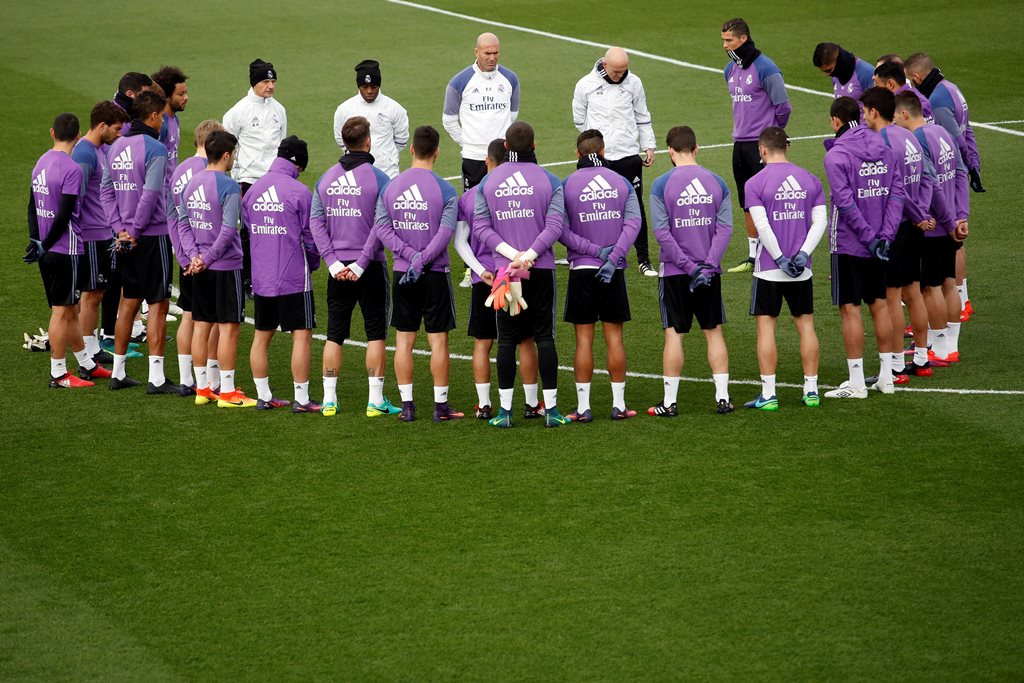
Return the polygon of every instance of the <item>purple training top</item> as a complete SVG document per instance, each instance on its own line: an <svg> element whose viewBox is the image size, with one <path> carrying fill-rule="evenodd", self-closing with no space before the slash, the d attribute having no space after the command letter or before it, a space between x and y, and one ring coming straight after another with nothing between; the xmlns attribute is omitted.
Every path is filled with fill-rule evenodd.
<svg viewBox="0 0 1024 683"><path fill-rule="evenodd" d="M186 268L191 261L182 245L181 236L182 232L188 229L188 212L185 206L185 200L184 191L194 175L205 169L207 164L207 158L196 155L189 158L177 166L170 179L170 190L167 200L167 220L168 232L175 255L182 268Z"/></svg>
<svg viewBox="0 0 1024 683"><path fill-rule="evenodd" d="M747 207L764 207L772 231L784 256L791 258L801 250L812 225L812 208L827 205L820 180L810 172L790 162L769 163L745 184L745 195ZM755 274L779 269L767 249L761 248L755 267ZM811 268L810 258L806 267Z"/></svg>
<svg viewBox="0 0 1024 683"><path fill-rule="evenodd" d="M732 101L734 123L733 130L733 141L752 141L757 140L762 130L767 127L776 126L784 128L788 122L792 110L781 72L772 60L761 53L748 67L743 68L732 61L725 67L724 74Z"/></svg>
<svg viewBox="0 0 1024 683"><path fill-rule="evenodd" d="M682 165L675 168L657 178L652 185L649 203L652 227L661 249L660 275L664 277L678 275L692 275L698 264L704 263L712 267L707 272L714 274L721 273L720 262L732 232L731 194L723 179L716 174L698 165Z"/></svg>
<svg viewBox="0 0 1024 683"><path fill-rule="evenodd" d="M891 124L880 131L883 138L892 150L896 159L897 166L903 177L904 201L902 219L915 225L930 218L930 207L935 180L934 168L924 154L919 142L912 133L896 125Z"/></svg>
<svg viewBox="0 0 1024 683"><path fill-rule="evenodd" d="M145 130L133 130L125 137L119 137L111 144L101 188L110 224L116 234L126 231L131 237L167 235L164 188L167 159L167 148Z"/></svg>
<svg viewBox="0 0 1024 683"><path fill-rule="evenodd" d="M72 153L72 158L78 165L82 172L81 206L80 215L81 236L84 241L106 241L112 239L112 234L105 209L101 199L101 181L104 173L105 156L102 150L83 136L77 143Z"/></svg>
<svg viewBox="0 0 1024 683"><path fill-rule="evenodd" d="M313 192L310 223L311 231L320 255L329 268L338 263L345 265L355 261L364 270L370 261L385 261L384 249L373 230L373 225L380 193L390 180L387 175L367 161L347 170L341 163L334 164L316 181ZM366 255L362 255L365 247Z"/></svg>
<svg viewBox="0 0 1024 683"><path fill-rule="evenodd" d="M474 215L474 210L478 185L477 185L462 194L458 204L457 221L466 223L471 228L468 239L471 251L487 272L496 273L495 268L493 251L480 241L472 229ZM471 283L475 284L482 281L475 272L471 272Z"/></svg>
<svg viewBox="0 0 1024 683"><path fill-rule="evenodd" d="M238 183L223 172L206 169L194 175L184 191L185 205L188 215L189 228L181 232L181 245L190 259L199 256L209 270L226 271L241 269L242 265L241 241L238 228L240 200L240 189Z"/></svg>
<svg viewBox="0 0 1024 683"><path fill-rule="evenodd" d="M965 165L972 170L980 169L980 158L969 118L969 110L966 100L958 87L943 77L934 88L928 98L933 110L935 123L943 127L953 138L956 142Z"/></svg>
<svg viewBox="0 0 1024 683"><path fill-rule="evenodd" d="M603 166L582 168L570 175L563 183L563 194L565 206L565 226L559 240L568 247L568 258L571 269L582 267L600 267L604 263L596 254L604 246L615 245L609 257L617 268L625 268L625 256L635 241L640 229L639 203L633 186L617 173Z"/></svg>
<svg viewBox="0 0 1024 683"><path fill-rule="evenodd" d="M936 220L936 228L925 233L925 237L940 237L954 232L956 220L966 220L969 213L969 197L967 177L967 170L960 155L959 150L948 132L938 124L926 124L916 130L914 134L929 161L934 165L936 177L932 198L933 215Z"/></svg>
<svg viewBox="0 0 1024 683"><path fill-rule="evenodd" d="M67 229L49 249L53 253L69 255L84 254L80 225L80 195L82 183L82 173L78 166L67 153L51 149L43 154L33 168L31 179L31 190L34 206L34 215L40 241L46 241L46 237L54 226L62 201L62 196L75 196L77 201Z"/></svg>
<svg viewBox="0 0 1024 683"><path fill-rule="evenodd" d="M420 253L424 265L429 265L429 270L437 272L449 272L448 246L454 235L457 219L457 196L454 187L431 170L420 168L410 168L397 176L388 183L378 199L374 228L379 239L394 255L394 272L405 272L415 254Z"/></svg>
<svg viewBox="0 0 1024 683"><path fill-rule="evenodd" d="M167 166L165 180L165 191L169 190L171 179L178 165L178 150L180 142L180 122L176 114L167 114L166 111L163 115L163 124L160 131L159 140L167 148Z"/></svg>

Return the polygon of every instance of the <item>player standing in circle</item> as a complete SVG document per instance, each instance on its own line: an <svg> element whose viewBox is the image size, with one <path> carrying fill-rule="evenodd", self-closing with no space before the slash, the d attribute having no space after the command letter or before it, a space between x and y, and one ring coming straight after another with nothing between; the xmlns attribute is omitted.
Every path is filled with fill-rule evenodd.
<svg viewBox="0 0 1024 683"><path fill-rule="evenodd" d="M409 125L407 112L399 103L381 92L382 79L379 63L374 60L364 60L355 66L358 94L339 104L334 117L334 136L343 154L349 151L344 143L343 128L348 119L358 116L365 118L370 124L370 135L373 141L372 153L374 158L373 165L392 179L399 174L399 155L409 141Z"/></svg>

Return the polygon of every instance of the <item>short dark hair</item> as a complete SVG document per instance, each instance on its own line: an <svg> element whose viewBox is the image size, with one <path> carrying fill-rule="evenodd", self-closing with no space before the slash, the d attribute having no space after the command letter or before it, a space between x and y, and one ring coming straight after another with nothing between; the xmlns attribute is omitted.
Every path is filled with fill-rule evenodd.
<svg viewBox="0 0 1024 683"><path fill-rule="evenodd" d="M934 67L934 63L932 59L928 54L919 52L910 55L904 62L904 68L906 72L929 73Z"/></svg>
<svg viewBox="0 0 1024 683"><path fill-rule="evenodd" d="M487 155L496 165L500 165L504 159L505 147L504 149L505 138L496 138L489 143L487 151Z"/></svg>
<svg viewBox="0 0 1024 683"><path fill-rule="evenodd" d="M860 97L860 101L866 109L870 108L876 110L883 119L890 122L894 119L895 103L895 97L892 92L883 87L875 86L864 91Z"/></svg>
<svg viewBox="0 0 1024 683"><path fill-rule="evenodd" d="M784 129L779 127L772 126L762 130L758 139L758 144L770 151L781 152L786 152L789 145L789 139Z"/></svg>
<svg viewBox="0 0 1024 683"><path fill-rule="evenodd" d="M876 64L882 64L886 62L895 62L902 67L903 61L899 54L894 53L890 53L881 56L876 60Z"/></svg>
<svg viewBox="0 0 1024 683"><path fill-rule="evenodd" d="M830 42L823 42L816 45L812 58L812 62L815 67L820 67L825 64L834 62L838 56L840 48L838 44Z"/></svg>
<svg viewBox="0 0 1024 683"><path fill-rule="evenodd" d="M360 115L347 119L342 128L342 139L346 148L351 151L361 148L364 146L370 134L370 125L368 120Z"/></svg>
<svg viewBox="0 0 1024 683"><path fill-rule="evenodd" d="M137 94L140 92L143 87L147 87L152 85L153 81L150 76L140 72L127 72L121 78L118 85L118 92L124 96L130 90Z"/></svg>
<svg viewBox="0 0 1024 683"><path fill-rule="evenodd" d="M736 38L744 36L750 37L750 31L749 26L745 20L741 18L733 18L724 22L721 31L732 33Z"/></svg>
<svg viewBox="0 0 1024 683"><path fill-rule="evenodd" d="M506 145L509 151L520 153L528 152L534 147L535 136L533 128L527 123L521 121L517 121L509 126L506 132Z"/></svg>
<svg viewBox="0 0 1024 683"><path fill-rule="evenodd" d="M173 93L177 84L186 82L188 76L178 67L164 65L156 73L152 74L152 79L164 92L165 96L169 98Z"/></svg>
<svg viewBox="0 0 1024 683"><path fill-rule="evenodd" d="M60 114L55 118L52 126L54 133L54 138L59 142L71 142L76 140L80 132L80 126L78 117L73 113L64 112Z"/></svg>
<svg viewBox="0 0 1024 683"><path fill-rule="evenodd" d="M894 96L894 110L906 110L910 115L916 118L923 116L923 110L921 101L915 93L911 91L904 91Z"/></svg>
<svg viewBox="0 0 1024 683"><path fill-rule="evenodd" d="M144 91L136 96L133 102L133 117L138 120L143 121L154 113L162 113L166 104L166 98L155 92L151 91Z"/></svg>
<svg viewBox="0 0 1024 683"><path fill-rule="evenodd" d="M902 64L892 60L881 63L874 71L874 75L883 80L893 79L897 84L903 86L906 82L906 76Z"/></svg>
<svg viewBox="0 0 1024 683"><path fill-rule="evenodd" d="M413 136L413 155L418 159L426 159L430 157L438 150L440 139L438 131L434 127L427 125L416 127Z"/></svg>
<svg viewBox="0 0 1024 683"><path fill-rule="evenodd" d="M599 130L593 129L588 129L579 134L576 141L577 152L582 156L586 156L593 154L600 153L605 147L603 134Z"/></svg>
<svg viewBox="0 0 1024 683"><path fill-rule="evenodd" d="M666 135L666 145L671 149L677 152L685 152L692 153L696 150L697 144L695 133L691 127L683 125L671 128Z"/></svg>
<svg viewBox="0 0 1024 683"><path fill-rule="evenodd" d="M837 118L844 123L848 123L858 121L860 117L860 109L857 101L845 95L834 100L830 108L830 116Z"/></svg>
<svg viewBox="0 0 1024 683"><path fill-rule="evenodd" d="M97 103L92 109L90 115L90 129L96 128L101 124L105 124L109 126L119 123L127 123L129 118L126 112L114 103L108 100L104 100Z"/></svg>
<svg viewBox="0 0 1024 683"><path fill-rule="evenodd" d="M208 134L203 146L206 152L208 160L213 163L219 162L225 154L229 154L237 147L237 138L232 134L224 130L214 130Z"/></svg>

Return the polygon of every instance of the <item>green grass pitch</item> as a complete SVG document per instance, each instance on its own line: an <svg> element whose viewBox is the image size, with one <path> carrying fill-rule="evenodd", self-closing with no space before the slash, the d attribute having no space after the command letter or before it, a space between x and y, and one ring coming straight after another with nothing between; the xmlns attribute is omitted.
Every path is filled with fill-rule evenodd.
<svg viewBox="0 0 1024 683"><path fill-rule="evenodd" d="M607 376L594 378L595 423L551 431L529 422L501 434L473 420L441 425L366 419L363 349L346 346L338 417L200 409L175 398L105 390L61 392L46 389L46 356L20 350L21 334L47 322L37 269L23 265L26 185L55 113L70 109L85 118L96 100L110 97L122 72L178 64L190 75L191 102L182 117L183 133L205 118L218 118L245 92L248 61L261 56L279 69L278 99L289 109L289 131L310 141L309 184L337 157L330 127L335 106L354 92L352 65L368 57L381 61L385 92L407 107L412 123L439 126L444 85L472 59L472 43L486 24L382 1L230 4L187 2L112 8L83 2L8 7L0 56L4 95L0 110L0 243L5 275L0 281L0 406L0 680L681 680L704 679L1019 680L1024 674L1023 398L1024 382L1016 354L1021 310L1019 218L1021 135L976 127L988 194L972 196L969 283L977 315L962 331L962 364L911 386L962 390L966 393L906 392L804 410L795 388L782 388L780 413L716 416L710 382L683 382L679 418L610 424ZM928 51L969 100L972 119L1021 133L1023 76L1012 60L1019 8L1013 3L737 3L530 1L484 4L458 0L430 0L445 10L718 68L725 65L718 28L731 15L749 19L757 45L778 63L788 84L825 92L831 85L809 62L815 43L833 39L868 60L887 52ZM500 27L503 63L517 71L523 84L521 118L535 125L541 163L572 159L571 89L603 49ZM721 75L636 56L630 66L644 81L660 145L669 126L689 123L705 147L698 159L730 182L730 107ZM724 277L734 402L756 395L755 324L748 314L749 276ZM627 274L634 317L625 332L631 372L659 376L662 341L655 284L634 269ZM816 276L822 384L836 385L846 374L838 321L821 267ZM793 137L826 134L828 98L791 90ZM795 330L782 321L778 381L800 382ZM452 403L466 410L476 401L468 362L452 360ZM642 410L660 399L660 381L636 376L626 386L629 405ZM703 338L687 338L685 376L709 379ZM290 399L286 337L273 347L271 382ZM823 176L820 140L794 142L792 159ZM469 291L458 289L459 329L451 335L453 354L471 353L463 328ZM423 414L430 403L428 362L417 359L417 393ZM441 175L458 174L458 149L442 134ZM246 360L252 327L243 326L239 383L253 391ZM559 324L560 363L572 364L573 330ZM561 408L572 409L572 374L562 371ZM319 330L326 324L323 272L316 284ZM725 261L737 262L747 247L737 229ZM312 395L319 399L319 342L314 346ZM670 167L661 153L645 182ZM129 372L144 377L145 361L131 361ZM389 363L386 392L398 398ZM186 132L181 156L193 152Z"/></svg>

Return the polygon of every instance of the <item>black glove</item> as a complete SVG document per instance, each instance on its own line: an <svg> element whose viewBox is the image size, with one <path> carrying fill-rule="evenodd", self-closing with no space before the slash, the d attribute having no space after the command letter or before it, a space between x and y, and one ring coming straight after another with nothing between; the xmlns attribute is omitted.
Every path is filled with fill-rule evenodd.
<svg viewBox="0 0 1024 683"><path fill-rule="evenodd" d="M30 238L28 245L26 247L25 253L22 258L23 262L27 264L31 264L40 260L45 251L41 241Z"/></svg>
<svg viewBox="0 0 1024 683"><path fill-rule="evenodd" d="M971 169L969 172L969 181L971 189L976 193L982 193L987 191L982 184L979 169Z"/></svg>

